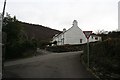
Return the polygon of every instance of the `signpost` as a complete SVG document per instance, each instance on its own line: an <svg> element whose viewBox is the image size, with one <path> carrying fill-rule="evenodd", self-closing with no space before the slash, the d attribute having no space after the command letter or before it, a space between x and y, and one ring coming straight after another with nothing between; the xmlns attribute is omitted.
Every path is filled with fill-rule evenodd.
<svg viewBox="0 0 120 80"><path fill-rule="evenodd" d="M87 59L88 61L87 60L88 66L89 69L89 38L92 33L92 31L83 31L83 32L85 35L87 39Z"/></svg>

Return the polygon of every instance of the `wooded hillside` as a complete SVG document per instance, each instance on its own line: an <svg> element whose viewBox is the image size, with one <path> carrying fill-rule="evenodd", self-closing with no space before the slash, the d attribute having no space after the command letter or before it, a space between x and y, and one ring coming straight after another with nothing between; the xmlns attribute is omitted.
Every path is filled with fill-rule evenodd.
<svg viewBox="0 0 120 80"><path fill-rule="evenodd" d="M50 41L55 34L59 34L61 31L56 30L40 25L31 24L19 21L20 20L17 20L15 16L13 17L10 16L10 14L7 14L3 21L3 26L2 30L4 34L2 36L3 42L5 45L3 47L3 55L5 59L11 59L25 57L34 55L35 52L38 46L40 48L45 48L47 44L48 45L51 44Z"/></svg>
<svg viewBox="0 0 120 80"><path fill-rule="evenodd" d="M34 38L38 40L48 40L52 39L52 37L56 34L58 34L62 32L60 31L46 27L41 25L31 24L23 22L18 22L22 25L20 26L23 26L25 34L28 36L28 40L30 38Z"/></svg>

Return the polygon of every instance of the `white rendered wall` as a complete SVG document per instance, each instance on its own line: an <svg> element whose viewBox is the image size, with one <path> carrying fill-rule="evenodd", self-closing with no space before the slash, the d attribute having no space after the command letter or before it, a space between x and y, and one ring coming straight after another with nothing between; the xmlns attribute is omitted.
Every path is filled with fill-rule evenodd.
<svg viewBox="0 0 120 80"><path fill-rule="evenodd" d="M101 41L101 37L97 36L92 36L94 37L90 36L89 41L90 42ZM96 38L97 38L97 39L96 40Z"/></svg>
<svg viewBox="0 0 120 80"><path fill-rule="evenodd" d="M64 44L81 44L86 43L86 39L85 36L80 28L76 26L71 27L64 35L64 39L65 38ZM80 43L80 39L82 39L82 43Z"/></svg>

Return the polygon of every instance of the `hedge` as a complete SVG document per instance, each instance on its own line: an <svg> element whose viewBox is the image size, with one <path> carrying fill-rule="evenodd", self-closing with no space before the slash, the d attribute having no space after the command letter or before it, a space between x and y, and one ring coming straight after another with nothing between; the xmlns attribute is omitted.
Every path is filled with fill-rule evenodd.
<svg viewBox="0 0 120 80"><path fill-rule="evenodd" d="M108 39L102 42L95 43L91 43L90 46L90 67L91 69L96 71L98 74L96 74L102 78L106 78L110 77L108 78L113 77L118 78L118 77L120 78L119 74L120 76L120 39L116 39L118 38L114 39ZM87 51L85 47L84 50L84 55L83 59L86 64L87 64Z"/></svg>

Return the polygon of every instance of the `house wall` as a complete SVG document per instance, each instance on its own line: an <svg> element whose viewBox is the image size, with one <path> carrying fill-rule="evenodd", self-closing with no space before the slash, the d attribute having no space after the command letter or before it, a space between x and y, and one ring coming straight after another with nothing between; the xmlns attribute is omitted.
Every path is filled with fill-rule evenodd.
<svg viewBox="0 0 120 80"><path fill-rule="evenodd" d="M89 42L101 41L101 37L97 36L93 36L91 35L89 39Z"/></svg>
<svg viewBox="0 0 120 80"><path fill-rule="evenodd" d="M64 44L63 37L63 33L61 33L61 34L55 37L54 37L52 42L57 41L57 45L63 45Z"/></svg>
<svg viewBox="0 0 120 80"><path fill-rule="evenodd" d="M64 39L65 38L64 44L82 44L86 42L86 40L85 36L80 28L76 26L71 27L64 35ZM80 43L80 39L82 39L82 43Z"/></svg>
<svg viewBox="0 0 120 80"><path fill-rule="evenodd" d="M57 45L71 44L82 44L87 43L87 40L84 34L81 29L76 27L73 27L65 33L63 34L62 32L62 34L58 36L53 39L53 43L55 41L57 41ZM89 42L101 41L101 37L97 36L93 36L91 35L89 39ZM80 39L82 39L82 43L80 43Z"/></svg>

